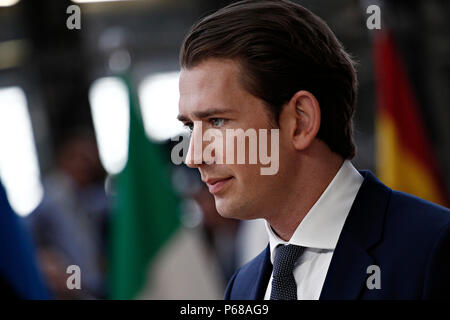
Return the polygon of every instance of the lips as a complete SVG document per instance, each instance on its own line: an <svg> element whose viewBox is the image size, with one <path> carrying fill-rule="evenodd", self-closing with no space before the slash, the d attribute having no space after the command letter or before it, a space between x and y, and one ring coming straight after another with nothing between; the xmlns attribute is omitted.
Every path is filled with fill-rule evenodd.
<svg viewBox="0 0 450 320"><path fill-rule="evenodd" d="M208 179L205 181L208 187L210 193L215 194L220 192L230 181L233 177L227 177L223 178L212 178Z"/></svg>

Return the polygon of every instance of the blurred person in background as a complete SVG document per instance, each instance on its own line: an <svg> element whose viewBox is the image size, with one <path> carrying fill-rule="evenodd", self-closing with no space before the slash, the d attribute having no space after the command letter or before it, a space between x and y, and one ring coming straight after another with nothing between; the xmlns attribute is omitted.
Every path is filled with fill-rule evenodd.
<svg viewBox="0 0 450 320"><path fill-rule="evenodd" d="M47 282L55 297L59 299L69 299L73 298L84 299L105 298L106 238L106 230L108 215L108 204L104 187L104 171L100 163L95 138L92 132L88 129L80 128L68 132L61 138L56 150L56 167L43 181L45 194L42 203L26 218L31 230L36 244L41 268L46 277ZM65 272L70 265L80 266L81 276L81 290L68 290L66 282L70 274Z"/></svg>

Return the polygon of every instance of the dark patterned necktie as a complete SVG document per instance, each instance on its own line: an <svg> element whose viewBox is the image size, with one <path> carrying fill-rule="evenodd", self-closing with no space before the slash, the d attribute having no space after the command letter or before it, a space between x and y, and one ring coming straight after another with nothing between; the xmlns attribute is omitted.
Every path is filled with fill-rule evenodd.
<svg viewBox="0 0 450 320"><path fill-rule="evenodd" d="M274 260L273 269L273 276L271 293L270 300L297 300L297 288L293 272L297 260L303 252L304 247L293 245L283 245L277 247Z"/></svg>

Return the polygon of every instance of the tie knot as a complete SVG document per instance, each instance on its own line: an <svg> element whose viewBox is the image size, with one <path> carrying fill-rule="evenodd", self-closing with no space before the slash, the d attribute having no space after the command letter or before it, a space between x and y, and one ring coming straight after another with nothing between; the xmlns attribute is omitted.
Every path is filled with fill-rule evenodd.
<svg viewBox="0 0 450 320"><path fill-rule="evenodd" d="M292 275L293 270L295 265L295 263L302 253L304 248L300 246L292 245L282 245L277 247L274 260L273 271L273 277L281 277L285 276Z"/></svg>

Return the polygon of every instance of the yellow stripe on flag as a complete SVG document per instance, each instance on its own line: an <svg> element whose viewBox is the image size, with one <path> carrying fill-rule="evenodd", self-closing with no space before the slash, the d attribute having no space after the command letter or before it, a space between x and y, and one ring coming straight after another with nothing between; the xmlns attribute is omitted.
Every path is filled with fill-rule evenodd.
<svg viewBox="0 0 450 320"><path fill-rule="evenodd" d="M432 173L426 165L422 163L419 159L402 144L396 130L395 124L391 117L387 114L381 112L377 115L376 128L376 152L377 174L381 181L391 188L397 190L412 194L419 197L438 204L445 205L444 199L440 196L441 192L433 177Z"/></svg>

